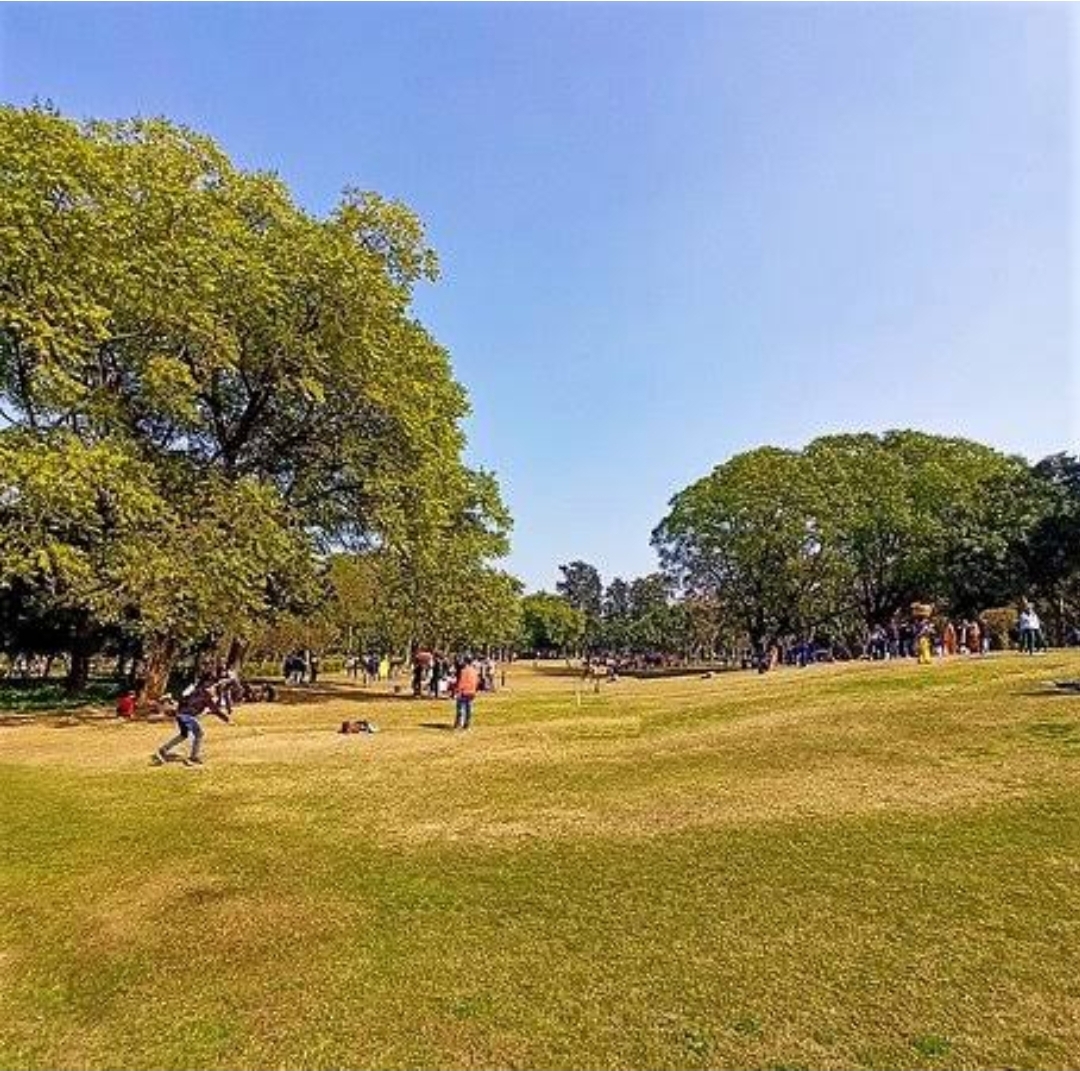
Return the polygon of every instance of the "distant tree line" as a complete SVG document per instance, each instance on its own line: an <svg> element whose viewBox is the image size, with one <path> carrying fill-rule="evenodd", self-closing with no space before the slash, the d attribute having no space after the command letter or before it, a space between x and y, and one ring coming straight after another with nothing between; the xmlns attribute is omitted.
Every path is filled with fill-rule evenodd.
<svg viewBox="0 0 1080 1071"><path fill-rule="evenodd" d="M694 654L744 646L759 648L795 637L858 650L871 630L909 613L913 602L931 603L940 614L966 618L989 614L997 635L1026 601L1038 609L1052 641L1068 642L1080 620L1080 459L1061 453L1034 464L967 440L910 431L823 436L799 451L767 447L739 454L675 495L653 536L662 572L627 582L617 577L605 586L596 567L579 561L562 566L556 594L525 598L526 642L535 649Z"/></svg>
<svg viewBox="0 0 1080 1071"><path fill-rule="evenodd" d="M787 636L824 636L858 643L870 629L908 612L913 602L932 603L942 613L966 617L1029 600L1039 605L1059 643L1080 609L1080 462L1061 454L1033 465L975 442L910 431L821 437L800 451L765 448L740 454L677 494L653 536L664 570L684 597L714 599L728 621L756 647Z"/></svg>
<svg viewBox="0 0 1080 1071"><path fill-rule="evenodd" d="M539 654L585 654L601 652L626 655L677 654L687 657L705 657L720 648L724 624L717 606L711 600L697 597L677 598L673 581L659 571L628 581L617 576L605 585L598 568L581 560L562 565L555 594L543 592L529 595L522 600L523 648Z"/></svg>

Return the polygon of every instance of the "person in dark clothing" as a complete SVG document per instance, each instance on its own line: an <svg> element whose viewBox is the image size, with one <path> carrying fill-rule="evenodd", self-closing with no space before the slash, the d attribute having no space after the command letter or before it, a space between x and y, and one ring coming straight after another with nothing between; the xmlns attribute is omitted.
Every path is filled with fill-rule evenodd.
<svg viewBox="0 0 1080 1071"><path fill-rule="evenodd" d="M169 760L171 751L186 739L191 738L189 759L185 760L185 765L202 765L201 750L204 731L198 719L204 714L210 712L226 723L231 720L220 699L217 686L211 680L205 679L188 694L182 697L175 714L178 729L178 733L155 751L151 761L156 765L165 765Z"/></svg>

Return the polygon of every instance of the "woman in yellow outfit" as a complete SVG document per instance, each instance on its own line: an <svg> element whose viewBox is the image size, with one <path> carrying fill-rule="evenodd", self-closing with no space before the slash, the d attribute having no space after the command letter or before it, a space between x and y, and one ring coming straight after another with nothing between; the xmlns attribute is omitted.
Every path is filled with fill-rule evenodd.
<svg viewBox="0 0 1080 1071"><path fill-rule="evenodd" d="M924 623L920 630L917 641L918 663L922 665L930 664L932 659L931 626L927 623Z"/></svg>

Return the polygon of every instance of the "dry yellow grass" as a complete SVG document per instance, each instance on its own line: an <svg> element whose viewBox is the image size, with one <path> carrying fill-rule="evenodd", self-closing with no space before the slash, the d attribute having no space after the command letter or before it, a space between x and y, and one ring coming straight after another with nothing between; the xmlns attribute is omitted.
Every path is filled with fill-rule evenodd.
<svg viewBox="0 0 1080 1071"><path fill-rule="evenodd" d="M149 768L148 755L172 727L63 717L0 730L0 804L8 848L0 873L0 1065L7 1067L502 1066L1066 1066L1080 1062L1080 938L1071 905L1080 870L1080 700L1048 692L1045 680L1080 673L1080 657L1057 653L1034 661L1011 656L934 665L860 665L604 685L599 693L557 672L514 666L507 689L479 699L472 732L451 733L452 705L375 694L336 680L298 702L241 708L232 727L208 719L205 769ZM363 716L379 723L375 736L337 734L341 720ZM178 992L197 995L187 1014L175 1019Z"/></svg>

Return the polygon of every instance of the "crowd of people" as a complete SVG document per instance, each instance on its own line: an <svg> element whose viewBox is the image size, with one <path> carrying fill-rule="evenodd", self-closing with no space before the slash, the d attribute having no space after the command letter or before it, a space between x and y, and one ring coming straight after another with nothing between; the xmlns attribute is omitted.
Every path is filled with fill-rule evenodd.
<svg viewBox="0 0 1080 1071"><path fill-rule="evenodd" d="M344 669L347 675L354 680L362 678L362 683L366 685L375 682L389 680L394 668L393 663L388 655L366 654L367 655L351 654L344 659Z"/></svg>
<svg viewBox="0 0 1080 1071"><path fill-rule="evenodd" d="M742 659L743 668L757 668L762 671L775 665L804 666L818 662L861 658L876 661L911 658L927 664L933 659L961 655L986 655L991 649L991 631L976 617L934 619L930 606L922 607L916 604L910 616L896 617L887 625L879 624L868 631L863 642L852 647L809 638L792 637L755 652L747 652ZM1014 637L1021 652L1029 655L1045 651L1046 647L1038 614L1029 603L1020 610Z"/></svg>
<svg viewBox="0 0 1080 1071"><path fill-rule="evenodd" d="M470 666L477 676L477 691L492 692L496 689L497 662L489 657L475 660L468 654L452 656L420 648L413 653L411 665L411 679L412 695L416 698L429 697L433 698L454 697L460 695L462 674Z"/></svg>
<svg viewBox="0 0 1080 1071"><path fill-rule="evenodd" d="M754 646L747 646L726 657L697 660L723 663L764 672L778 666L803 667L821 662L858 660L883 661L909 658L926 663L935 658L960 655L983 655L989 653L992 643L990 631L978 617L935 618L932 607L915 604L910 615L894 617L888 624L880 624L868 630L861 642L837 642L821 635L809 636L789 635ZM595 651L584 660L582 670L584 678L617 680L620 674L667 670L690 665L689 660L670 654L652 653L627 655ZM1039 615L1029 603L1018 613L1018 621L1011 637L1022 654L1035 654L1046 650ZM1066 642L1080 646L1080 629L1071 629Z"/></svg>
<svg viewBox="0 0 1080 1071"><path fill-rule="evenodd" d="M283 676L287 684L296 685L307 683L313 684L317 682L320 666L320 661L318 655L310 649L305 648L291 652L285 658L283 664Z"/></svg>
<svg viewBox="0 0 1080 1071"><path fill-rule="evenodd" d="M888 627L880 625L871 630L866 643L866 658L877 661L899 658L918 657L928 646L932 654L939 657L961 654L984 654L990 650L990 637L978 620L961 619L958 623L948 619L939 629L930 619L892 622Z"/></svg>
<svg viewBox="0 0 1080 1071"><path fill-rule="evenodd" d="M467 654L450 655L423 648L415 648L408 663L393 663L388 655L350 655L344 659L344 670L351 679L363 678L363 682L389 681L396 669L408 668L413 698L453 698L456 705L454 729L465 730L471 726L473 700L479 692L495 692L499 665L491 656L477 659ZM845 657L860 657L873 661L913 658L928 664L933 658L986 654L991 647L990 632L978 618L934 619L932 608L913 605L911 615L869 629L863 644ZM154 752L153 761L161 766L172 759L174 750L187 740L191 743L186 765L200 765L204 732L199 719L208 712L228 723L236 703L275 700L276 692L271 684L242 682L237 674L218 665L184 690L177 701L167 694L157 706L157 712L175 718L178 732ZM790 637L784 642L777 642L742 654L742 666L764 672L777 665L803 666L837 657L831 645L813 640ZM585 659L584 674L591 679L616 681L621 671L668 668L676 661L673 656L659 655L595 656ZM292 651L283 661L285 682L294 685L317 682L320 666L319 656L310 649ZM1033 607L1026 603L1019 612L1016 635L1021 653L1031 655L1045 651L1040 618ZM136 716L136 691L127 689L117 700L116 712L122 719ZM376 732L373 722L343 722L341 732Z"/></svg>

